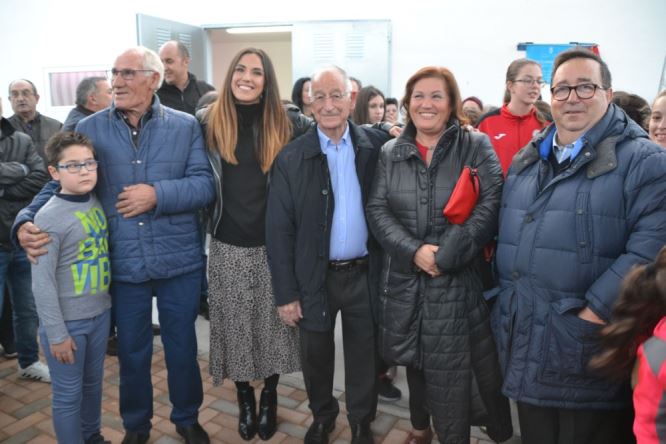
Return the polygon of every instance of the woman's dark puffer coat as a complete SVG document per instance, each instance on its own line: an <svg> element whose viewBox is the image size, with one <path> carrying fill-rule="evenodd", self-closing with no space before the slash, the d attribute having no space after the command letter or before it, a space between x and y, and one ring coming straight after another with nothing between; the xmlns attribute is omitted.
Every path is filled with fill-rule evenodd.
<svg viewBox="0 0 666 444"><path fill-rule="evenodd" d="M493 440L502 441L512 437L512 431L508 400L501 395L501 374L489 324L489 312L482 295L480 268L483 247L495 237L502 185L502 169L486 135L467 131L453 121L443 135L435 150L429 168L423 161L415 144L415 127L410 123L399 138L388 142L382 150L367 208L368 221L372 232L385 250L380 296L380 350L387 363L411 366L424 370L427 387L427 402L441 443L469 443L470 424L484 423ZM462 169L466 164L477 167L481 183L481 195L470 217L462 225L452 225L444 217L442 211L450 196ZM434 279L416 269L412 259L423 243L439 245L435 260L443 275Z"/></svg>

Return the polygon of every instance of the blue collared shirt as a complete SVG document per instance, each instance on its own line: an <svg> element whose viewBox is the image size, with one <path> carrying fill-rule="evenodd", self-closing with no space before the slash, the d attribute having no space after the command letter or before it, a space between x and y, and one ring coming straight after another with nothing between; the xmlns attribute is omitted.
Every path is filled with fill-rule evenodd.
<svg viewBox="0 0 666 444"><path fill-rule="evenodd" d="M552 143L553 154L554 154L560 164L570 158L572 162L581 150L583 145L583 136L580 137L575 141L573 143L561 146L557 142L557 130L555 132Z"/></svg>
<svg viewBox="0 0 666 444"><path fill-rule="evenodd" d="M317 127L321 150L326 155L335 204L331 229L329 257L330 260L346 260L367 256L368 231L364 214L361 190L356 171L355 160L355 153L349 133L349 124L345 131L337 145Z"/></svg>
<svg viewBox="0 0 666 444"><path fill-rule="evenodd" d="M541 143L539 149L541 158L546 160L552 149L552 151L559 163L561 163L570 157L572 162L580 152L585 142L584 135L571 144L563 146L558 145L557 141L557 131L554 127L546 136Z"/></svg>

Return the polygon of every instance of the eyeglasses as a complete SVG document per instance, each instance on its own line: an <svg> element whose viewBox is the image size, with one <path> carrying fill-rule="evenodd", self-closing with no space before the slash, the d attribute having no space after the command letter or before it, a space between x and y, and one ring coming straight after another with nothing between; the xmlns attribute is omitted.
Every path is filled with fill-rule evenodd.
<svg viewBox="0 0 666 444"><path fill-rule="evenodd" d="M513 81L515 82L522 83L530 86L535 84L539 86L540 88L544 86L546 83L543 79L535 79L527 78L525 79L517 79Z"/></svg>
<svg viewBox="0 0 666 444"><path fill-rule="evenodd" d="M23 90L21 91L11 91L10 93L10 97L13 98L23 97L26 98L33 96L34 96L34 92L30 90Z"/></svg>
<svg viewBox="0 0 666 444"><path fill-rule="evenodd" d="M571 86L564 85L551 88L552 98L559 101L565 101L569 99L572 90L575 90L576 94L579 99L591 99L595 94L597 89L607 90L601 86L591 83L584 83L579 85Z"/></svg>
<svg viewBox="0 0 666 444"><path fill-rule="evenodd" d="M328 95L322 94L315 94L312 98L313 103L321 104L325 103L326 100L330 98L333 103L339 103L350 93L346 92L345 93L339 92L335 92Z"/></svg>
<svg viewBox="0 0 666 444"><path fill-rule="evenodd" d="M114 68L108 72L108 76L110 80L114 79L119 75L125 80L133 80L137 72L155 72L154 70L142 69L134 70L136 69L124 69L118 70Z"/></svg>
<svg viewBox="0 0 666 444"><path fill-rule="evenodd" d="M99 163L97 160L91 159L80 163L75 163L75 162L64 164L58 164L55 166L59 169L64 169L68 172L74 174L79 173L84 166L87 171L93 171L97 170Z"/></svg>

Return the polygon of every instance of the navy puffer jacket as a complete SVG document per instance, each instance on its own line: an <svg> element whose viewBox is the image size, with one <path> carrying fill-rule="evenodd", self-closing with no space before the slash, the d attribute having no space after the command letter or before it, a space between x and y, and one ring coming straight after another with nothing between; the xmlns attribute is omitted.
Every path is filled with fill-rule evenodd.
<svg viewBox="0 0 666 444"><path fill-rule="evenodd" d="M585 134L582 149L567 169L554 177L549 162L544 157L552 145L553 125L545 129L515 156L505 182L500 213L498 246L496 258L500 284L496 291L498 298L493 308L492 323L504 376L503 393L509 397L533 405L564 408L609 409L623 407L623 385L606 380L588 368L588 360L600 350L598 339L599 326L578 318L577 313L586 306L608 322L623 278L633 265L651 261L666 242L666 152L648 140L645 132L618 107L611 104L604 117Z"/></svg>

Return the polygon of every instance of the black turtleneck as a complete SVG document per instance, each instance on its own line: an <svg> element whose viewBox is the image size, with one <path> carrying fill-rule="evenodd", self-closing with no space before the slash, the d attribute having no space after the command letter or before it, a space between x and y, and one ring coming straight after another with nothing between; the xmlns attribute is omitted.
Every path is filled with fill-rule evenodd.
<svg viewBox="0 0 666 444"><path fill-rule="evenodd" d="M236 166L223 161L223 210L221 222L215 234L215 238L225 243L243 247L255 247L265 245L265 222L267 183L267 177L262 171L257 158L257 145L262 107L261 103L251 105L236 105L239 124L238 138L235 154L238 161Z"/></svg>

